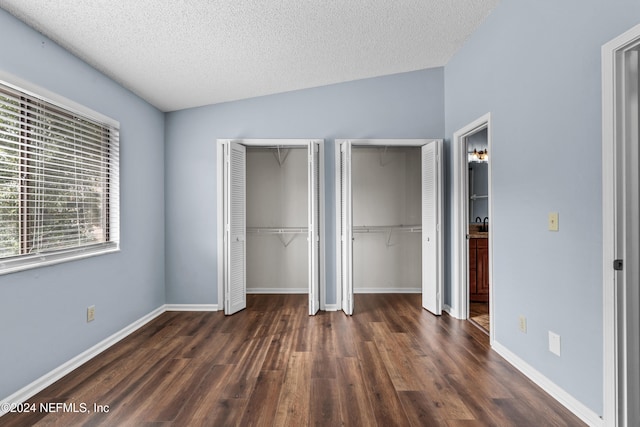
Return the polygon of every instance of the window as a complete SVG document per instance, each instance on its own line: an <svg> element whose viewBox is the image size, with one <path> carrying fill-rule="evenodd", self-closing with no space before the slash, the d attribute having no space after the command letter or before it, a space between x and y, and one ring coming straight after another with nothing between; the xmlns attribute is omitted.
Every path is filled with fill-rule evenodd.
<svg viewBox="0 0 640 427"><path fill-rule="evenodd" d="M82 114L0 81L0 274L32 267L83 257L117 249L119 240L119 126L109 119L105 120L98 114Z"/></svg>

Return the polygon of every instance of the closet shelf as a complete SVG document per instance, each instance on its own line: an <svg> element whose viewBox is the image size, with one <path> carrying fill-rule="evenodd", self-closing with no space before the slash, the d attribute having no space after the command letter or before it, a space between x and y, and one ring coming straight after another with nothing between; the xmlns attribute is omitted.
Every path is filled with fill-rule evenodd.
<svg viewBox="0 0 640 427"><path fill-rule="evenodd" d="M264 234L304 234L308 233L308 227L247 227L247 233Z"/></svg>
<svg viewBox="0 0 640 427"><path fill-rule="evenodd" d="M397 225L395 226L353 226L353 233L378 233L401 232L422 232L422 225Z"/></svg>

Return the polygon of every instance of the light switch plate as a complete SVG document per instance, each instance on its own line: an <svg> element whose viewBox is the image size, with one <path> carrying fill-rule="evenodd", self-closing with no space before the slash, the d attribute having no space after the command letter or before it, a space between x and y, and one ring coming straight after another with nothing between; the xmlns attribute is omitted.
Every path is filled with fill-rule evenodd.
<svg viewBox="0 0 640 427"><path fill-rule="evenodd" d="M561 350L561 344L560 335L557 334L551 331L549 331L549 351L558 356L560 356Z"/></svg>
<svg viewBox="0 0 640 427"><path fill-rule="evenodd" d="M558 212L550 212L548 218L548 227L549 231L558 231L559 229L559 216Z"/></svg>
<svg viewBox="0 0 640 427"><path fill-rule="evenodd" d="M519 330L524 333L528 332L527 331L527 321L525 316L521 315L519 317Z"/></svg>

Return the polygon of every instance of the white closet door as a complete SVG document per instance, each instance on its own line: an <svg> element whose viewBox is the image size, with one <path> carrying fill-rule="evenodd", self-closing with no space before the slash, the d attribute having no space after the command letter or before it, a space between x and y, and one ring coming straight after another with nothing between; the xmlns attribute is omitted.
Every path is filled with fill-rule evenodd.
<svg viewBox="0 0 640 427"><path fill-rule="evenodd" d="M422 303L424 308L437 315L442 313L442 240L441 236L442 198L442 140L437 140L422 146L422 289Z"/></svg>
<svg viewBox="0 0 640 427"><path fill-rule="evenodd" d="M342 297L343 311L348 315L352 315L354 306L353 277L353 246L352 213L351 178L351 141L341 142L340 153L340 200L341 206L340 210L341 214L340 224L341 228L341 272L343 299Z"/></svg>
<svg viewBox="0 0 640 427"><path fill-rule="evenodd" d="M308 147L308 214L309 230L308 234L309 268L309 315L315 315L319 309L319 274L320 270L319 266L320 254L319 250L320 238L320 233L319 220L320 216L319 165L319 142L310 141Z"/></svg>
<svg viewBox="0 0 640 427"><path fill-rule="evenodd" d="M225 232L226 236L225 277L225 314L229 315L246 308L246 147L231 141L228 146L227 156L225 164L225 205L226 211Z"/></svg>

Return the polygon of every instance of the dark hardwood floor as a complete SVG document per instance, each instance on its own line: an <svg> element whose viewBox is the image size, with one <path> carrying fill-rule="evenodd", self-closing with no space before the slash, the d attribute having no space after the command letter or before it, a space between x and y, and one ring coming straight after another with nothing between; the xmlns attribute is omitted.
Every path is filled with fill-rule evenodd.
<svg viewBox="0 0 640 427"><path fill-rule="evenodd" d="M10 413L0 418L1 426L70 426L74 425L133 426L302 426L309 425L332 426L576 426L584 424L490 349L487 335L468 322L455 320L447 315L436 317L421 309L420 294L356 295L354 316L348 317L341 312L321 312L316 316L307 316L307 295L249 295L247 310L226 318L221 312L167 312L29 400L37 404L47 402L60 412Z"/></svg>

